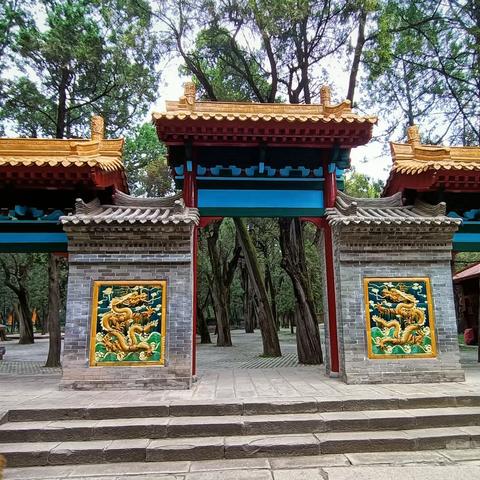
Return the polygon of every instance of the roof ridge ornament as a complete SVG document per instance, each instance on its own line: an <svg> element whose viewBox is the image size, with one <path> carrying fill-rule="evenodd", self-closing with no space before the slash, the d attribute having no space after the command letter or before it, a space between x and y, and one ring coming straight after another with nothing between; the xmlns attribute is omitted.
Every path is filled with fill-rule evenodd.
<svg viewBox="0 0 480 480"><path fill-rule="evenodd" d="M329 107L331 104L331 89L329 85L322 85L320 89L320 103L325 107Z"/></svg>
<svg viewBox="0 0 480 480"><path fill-rule="evenodd" d="M97 198L87 203L82 199L78 197L75 201L75 213L78 214L82 214L87 215L92 213L98 210L101 206L100 200Z"/></svg>
<svg viewBox="0 0 480 480"><path fill-rule="evenodd" d="M193 110L195 105L196 91L196 86L194 82L192 81L188 81L190 82L185 82L184 87L184 94L180 99L180 103L185 105L191 110Z"/></svg>
<svg viewBox="0 0 480 480"><path fill-rule="evenodd" d="M446 203L442 202L433 205L426 202L420 200L416 200L412 210L419 213L423 215L434 217L441 216L446 216Z"/></svg>
<svg viewBox="0 0 480 480"><path fill-rule="evenodd" d="M113 196L113 205L118 206L138 207L157 208L171 208L178 206L184 208L183 194L180 192L174 195L162 197L136 197L117 190Z"/></svg>
<svg viewBox="0 0 480 480"><path fill-rule="evenodd" d="M418 146L421 145L420 134L418 125L412 125L407 128L407 135L408 143L414 146Z"/></svg>
<svg viewBox="0 0 480 480"><path fill-rule="evenodd" d="M348 210L352 204L355 204L356 208L382 208L403 207L402 194L398 192L391 196L378 198L364 198L354 197L345 193L342 191L338 191L337 194L335 206L343 211Z"/></svg>
<svg viewBox="0 0 480 480"><path fill-rule="evenodd" d="M91 140L101 142L105 137L105 124L103 116L95 115L91 117Z"/></svg>

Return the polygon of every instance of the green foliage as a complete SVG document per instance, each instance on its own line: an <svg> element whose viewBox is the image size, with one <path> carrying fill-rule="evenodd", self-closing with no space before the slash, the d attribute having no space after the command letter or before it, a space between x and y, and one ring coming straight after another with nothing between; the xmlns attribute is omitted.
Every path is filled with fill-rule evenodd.
<svg viewBox="0 0 480 480"><path fill-rule="evenodd" d="M465 269L479 262L480 262L480 252L458 252L454 258L454 268L455 272Z"/></svg>
<svg viewBox="0 0 480 480"><path fill-rule="evenodd" d="M12 266L15 262L20 266L24 265L27 270L27 275L26 282L28 293L30 308L36 310L41 320L45 322L48 309L48 254L29 253L27 254L0 254L0 257L5 261L7 265ZM14 292L5 285L5 274L2 268L0 268L0 313L4 319L12 311L15 304L18 304L18 300ZM62 324L65 320L65 306L67 291L68 265L65 259L59 264L60 302L62 306L60 317ZM15 285L19 285L17 279L13 275L11 279Z"/></svg>
<svg viewBox="0 0 480 480"><path fill-rule="evenodd" d="M172 0L158 3L153 12L166 29L162 37L165 50L171 53L173 49L183 58L184 64L182 71L194 75L203 95L211 99L247 99L262 102L274 102L284 97L295 103L303 101L308 104L318 92L311 92L311 83L320 80L324 72L319 67L321 61L340 49L346 42L350 33L349 22L345 20L345 15L352 5L346 1L321 2L273 0L235 0L227 2L216 2L205 0L193 3L187 0Z"/></svg>
<svg viewBox="0 0 480 480"><path fill-rule="evenodd" d="M387 138L393 134L400 138L404 137L405 125L421 124L424 131L424 139L434 143L448 141L468 145L480 143L480 91L477 86L480 69L480 29L478 21L478 7L475 0L438 2L432 0L412 1L401 1L386 0L381 2L374 18L376 28L371 35L363 57L368 74L366 86L371 106L375 106L388 121Z"/></svg>
<svg viewBox="0 0 480 480"><path fill-rule="evenodd" d="M145 111L155 97L156 83L155 64L158 59L154 36L151 31L151 17L146 3L123 0L107 0L100 2L92 0L37 0L34 5L39 14L20 25L14 35L10 35L6 49L16 56L13 70L3 76L5 88L1 118L10 122L18 133L25 135L45 135L59 138L85 135L92 113L102 114L105 118L108 131L116 134L128 128L129 124Z"/></svg>
<svg viewBox="0 0 480 480"><path fill-rule="evenodd" d="M8 52L8 48L12 41L12 37L15 35L19 27L23 27L28 23L29 17L27 10L30 5L28 1L10 0L5 0L0 3L0 67L4 66L5 59L4 54Z"/></svg>
<svg viewBox="0 0 480 480"><path fill-rule="evenodd" d="M10 47L17 32L20 27L24 26L28 23L30 18L27 12L28 2L24 0L5 0L0 3L0 110L5 101L5 76L7 73L7 66L12 62L12 53ZM4 125L0 124L0 135L5 135L5 130Z"/></svg>
<svg viewBox="0 0 480 480"><path fill-rule="evenodd" d="M255 99L258 91L263 99L268 95L269 84L264 74L257 63L254 55L241 47L226 29L213 26L201 31L197 37L192 55L209 80L215 93L215 99L221 101L244 101ZM203 87L201 83L197 81L200 95L208 98L209 94ZM245 74L248 71L251 78L249 82L245 82ZM180 70L184 73L190 72L184 65Z"/></svg>
<svg viewBox="0 0 480 480"><path fill-rule="evenodd" d="M157 196L164 196L173 192L173 185L166 159L166 150L165 145L159 142L154 126L150 123L146 123L133 130L132 134L126 137L125 142L123 158L131 193L135 195L145 195L150 197Z"/></svg>
<svg viewBox="0 0 480 480"><path fill-rule="evenodd" d="M345 178L345 193L354 197L361 198L377 198L381 195L384 185L382 181L373 179L368 176L352 170Z"/></svg>

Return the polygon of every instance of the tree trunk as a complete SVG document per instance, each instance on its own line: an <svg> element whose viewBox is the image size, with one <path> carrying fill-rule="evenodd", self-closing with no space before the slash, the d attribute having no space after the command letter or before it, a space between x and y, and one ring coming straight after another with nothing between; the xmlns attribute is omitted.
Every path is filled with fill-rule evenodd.
<svg viewBox="0 0 480 480"><path fill-rule="evenodd" d="M228 263L221 260L217 244L221 221L212 224L207 235L207 244L212 271L211 286L212 297L217 323L217 346L232 346L230 327L230 286L232 282L236 266L238 262L240 252L240 248L236 247L232 259Z"/></svg>
<svg viewBox="0 0 480 480"><path fill-rule="evenodd" d="M245 261L249 275L249 279L256 296L257 304L257 316L262 337L263 347L263 355L275 357L282 356L274 319L263 280L258 263L256 253L250 237L243 221L239 218L234 218L237 235L240 244L244 255Z"/></svg>
<svg viewBox="0 0 480 480"><path fill-rule="evenodd" d="M266 259L265 272L265 285L270 296L271 307L272 313L276 327L277 331L280 329L280 325L277 314L276 300L275 291L272 278L270 268Z"/></svg>
<svg viewBox="0 0 480 480"><path fill-rule="evenodd" d="M19 287L17 295L19 302L17 310L17 314L19 322L19 344L34 344L34 332L32 320L31 315L31 311L29 307L28 295L26 290L23 285Z"/></svg>
<svg viewBox="0 0 480 480"><path fill-rule="evenodd" d="M49 253L48 270L49 285L48 296L48 302L47 323L49 334L49 351L45 367L61 367L61 334L59 310L60 310L60 291L58 259L53 253Z"/></svg>
<svg viewBox="0 0 480 480"><path fill-rule="evenodd" d="M200 335L201 339L201 344L211 344L210 331L209 333L208 324L202 309L200 305L197 302L197 323L198 331Z"/></svg>
<svg viewBox="0 0 480 480"><path fill-rule="evenodd" d="M230 327L230 318L228 310L229 304L229 294L223 290L224 288L221 282L218 278L212 278L212 300L213 300L217 326L217 346L232 346Z"/></svg>
<svg viewBox="0 0 480 480"><path fill-rule="evenodd" d="M257 312L255 301L255 295L253 289L249 283L249 285L246 296L247 306L247 317L248 323L245 324L245 329L246 333L254 333L257 326L257 317L256 310Z"/></svg>
<svg viewBox="0 0 480 480"><path fill-rule="evenodd" d="M353 104L354 99L354 95L361 57L363 49L365 42L365 29L367 17L367 13L366 9L362 8L360 12L357 42L355 47L353 60L351 70L350 68L349 84L348 88L347 99Z"/></svg>
<svg viewBox="0 0 480 480"><path fill-rule="evenodd" d="M62 72L58 89L58 103L57 107L56 128L56 138L60 139L64 138L66 122L67 108L67 89L69 77L69 73L66 68L62 68Z"/></svg>
<svg viewBox="0 0 480 480"><path fill-rule="evenodd" d="M242 266L240 278L241 280L241 285L244 292L243 301L243 305L244 325L245 333L254 333L255 325L255 314L254 301L252 289L250 284L249 279L248 271L245 265Z"/></svg>
<svg viewBox="0 0 480 480"><path fill-rule="evenodd" d="M282 253L282 266L291 278L299 314L296 317L296 331L299 362L306 364L322 364L323 360L318 323L315 312L312 292L306 264L302 226L298 218L279 218L280 242Z"/></svg>
<svg viewBox="0 0 480 480"><path fill-rule="evenodd" d="M14 307L15 315L18 319L19 337L19 344L33 344L34 340L33 325L29 316L24 313L24 309L21 304L15 304Z"/></svg>

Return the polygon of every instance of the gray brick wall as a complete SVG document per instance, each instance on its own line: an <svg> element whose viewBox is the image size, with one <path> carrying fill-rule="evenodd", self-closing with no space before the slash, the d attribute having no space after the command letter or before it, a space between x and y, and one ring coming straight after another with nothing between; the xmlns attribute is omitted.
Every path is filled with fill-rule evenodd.
<svg viewBox="0 0 480 480"><path fill-rule="evenodd" d="M451 381L464 381L464 374L460 366L451 272L451 242L453 229L445 226L419 226L409 225L371 226L338 225L333 227L338 334L340 365L340 376L346 383L413 383ZM393 360L368 358L363 282L365 277L428 277L431 283L437 344L437 357L426 359L404 359Z"/></svg>
<svg viewBox="0 0 480 480"><path fill-rule="evenodd" d="M160 225L156 226L136 225L121 226L81 225L68 225L64 227L69 239L69 272L63 370L62 388L86 389L103 388L149 388L153 389L172 388L190 388L192 379L192 241L193 227L180 224L173 226ZM93 284L94 280L167 280L167 310L165 366L127 367L89 366L89 353L91 310Z"/></svg>

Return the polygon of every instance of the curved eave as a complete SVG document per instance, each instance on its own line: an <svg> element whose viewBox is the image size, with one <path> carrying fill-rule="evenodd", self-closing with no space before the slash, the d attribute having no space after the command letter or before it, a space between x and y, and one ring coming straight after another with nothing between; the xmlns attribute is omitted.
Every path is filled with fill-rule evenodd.
<svg viewBox="0 0 480 480"><path fill-rule="evenodd" d="M39 167L48 170L59 168L82 168L86 167L97 168L106 172L123 171L124 167L120 158L104 157L91 158L59 156L47 157L36 156L32 155L27 157L12 156L4 157L0 157L0 168L17 167Z"/></svg>
<svg viewBox="0 0 480 480"><path fill-rule="evenodd" d="M179 145L190 139L196 145L228 144L233 145L256 145L260 143L272 145L321 146L327 147L337 144L345 148L350 148L366 144L371 139L373 126L376 122L376 117L294 117L277 117L265 116L261 117L245 116L231 119L225 116L204 116L193 118L167 114L153 114L153 120L156 126L158 137L168 145Z"/></svg>
<svg viewBox="0 0 480 480"><path fill-rule="evenodd" d="M420 164L427 163L431 165L438 164L444 167L448 165L453 167L458 164L462 168L468 168L469 165L473 168L480 168L480 147L465 147L445 146L409 143L400 143L390 142L390 147L393 161L396 163L408 162Z"/></svg>
<svg viewBox="0 0 480 480"><path fill-rule="evenodd" d="M377 124L377 117L373 116L360 116L353 114L333 115L335 114L325 115L309 115L291 114L245 113L230 113L208 112L186 112L154 112L152 115L154 122L175 120L186 121L206 121L210 120L236 122L243 122L247 121L258 122L264 122L313 123L366 123Z"/></svg>
<svg viewBox="0 0 480 480"><path fill-rule="evenodd" d="M447 191L456 192L468 191L469 192L480 192L480 169L458 169L430 168L417 171L396 169L395 164L390 173L381 196L389 196L407 189L419 191L432 191L440 189Z"/></svg>
<svg viewBox="0 0 480 480"><path fill-rule="evenodd" d="M59 190L67 189L74 189L81 185L85 185L96 188L101 189L112 187L123 192L128 193L129 189L123 164L120 165L121 168L108 169L102 168L95 164L92 166L84 162L80 165L75 165L71 164L65 165L57 164L51 165L43 163L39 165L34 162L30 163L22 163L13 164L7 163L0 164L0 186L10 184L19 187L31 189L49 187L54 187Z"/></svg>

